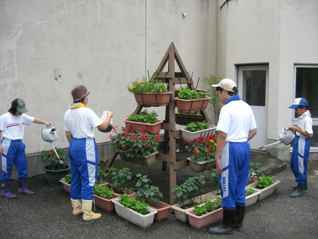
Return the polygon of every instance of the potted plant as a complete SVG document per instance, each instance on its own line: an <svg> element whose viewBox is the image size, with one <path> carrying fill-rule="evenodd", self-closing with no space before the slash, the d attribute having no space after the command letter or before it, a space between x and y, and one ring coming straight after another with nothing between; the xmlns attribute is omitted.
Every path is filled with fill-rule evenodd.
<svg viewBox="0 0 318 239"><path fill-rule="evenodd" d="M119 151L122 159L125 160L143 164L152 165L156 161L156 157L158 153L159 142L156 135L144 132L145 133L129 133L125 132L112 137L112 141L117 151Z"/></svg>
<svg viewBox="0 0 318 239"><path fill-rule="evenodd" d="M109 185L105 184L101 183L103 184L99 184L95 185L94 190L95 198L95 202L97 206L107 212L112 212L114 208L113 204L112 199L119 196L119 195L115 193Z"/></svg>
<svg viewBox="0 0 318 239"><path fill-rule="evenodd" d="M124 218L132 223L141 227L146 228L150 226L154 221L155 215L157 213L156 209L155 209L151 207L146 203L139 200L135 197L124 194L118 198L113 199L113 204L114 202L116 212L120 217Z"/></svg>
<svg viewBox="0 0 318 239"><path fill-rule="evenodd" d="M69 172L69 167L67 163L65 162L66 158L64 149L58 148L57 148L55 154L54 150L41 151L40 155L40 159L45 162L45 165L46 179L49 183L53 183L57 182ZM61 159L57 158L56 153L58 154L60 158Z"/></svg>
<svg viewBox="0 0 318 239"><path fill-rule="evenodd" d="M61 180L60 178L60 183L62 183L64 191L68 193L70 192L71 176L72 175L69 174L65 175Z"/></svg>
<svg viewBox="0 0 318 239"><path fill-rule="evenodd" d="M205 109L208 105L210 98L208 96L206 91L199 90L187 88L180 88L177 93L177 97L175 98L176 108L177 106L179 112L183 113L194 112L198 112Z"/></svg>
<svg viewBox="0 0 318 239"><path fill-rule="evenodd" d="M157 114L154 112L149 113L146 111L144 111L138 114L131 114L125 122L126 127L126 131L131 132L142 132L140 133L146 132L155 134L159 134L160 133L161 125L162 121L159 121Z"/></svg>
<svg viewBox="0 0 318 239"><path fill-rule="evenodd" d="M167 91L167 84L158 81L152 80L146 81L148 80L137 80L128 86L128 90L133 93L138 104L144 107L154 107L158 106L167 105L170 101L170 100L172 93Z"/></svg>
<svg viewBox="0 0 318 239"><path fill-rule="evenodd" d="M195 177L190 177L182 184L177 186L175 192L176 192L176 196L177 204L173 205L172 207L174 211L175 215L177 219L183 222L187 222L187 211L189 211L193 205L195 201L195 197L201 194L202 193L202 189L203 187L206 183L204 176L193 176Z"/></svg>
<svg viewBox="0 0 318 239"><path fill-rule="evenodd" d="M188 124L187 124L185 128L186 129L181 129L182 135L182 139L187 143L191 143L198 138L201 137L212 135L215 133L215 127L209 127L208 123L206 122L192 122Z"/></svg>
<svg viewBox="0 0 318 239"><path fill-rule="evenodd" d="M216 197L208 200L196 206L187 212L188 216L189 224L193 227L199 229L222 220L223 216L223 210L221 207L221 200L220 195Z"/></svg>
<svg viewBox="0 0 318 239"><path fill-rule="evenodd" d="M109 183L110 187L114 190L116 194L132 194L133 190L134 182L133 183L134 177L134 176L132 172L129 168L124 168L120 169L111 169L111 171L109 173Z"/></svg>
<svg viewBox="0 0 318 239"><path fill-rule="evenodd" d="M246 207L256 204L259 198L260 192L259 190L251 186L247 186L245 193L246 199L245 205Z"/></svg>
<svg viewBox="0 0 318 239"><path fill-rule="evenodd" d="M257 180L256 188L260 190L260 194L259 199L262 200L266 198L272 194L277 190L277 186L278 186L280 182L279 180L273 181L273 177L272 176L268 176L262 175L264 176L260 176Z"/></svg>
<svg viewBox="0 0 318 239"><path fill-rule="evenodd" d="M167 219L170 214L171 209L170 205L161 201L162 195L158 187L154 186L151 181L148 177L148 176L140 174L137 174L136 177L135 190L137 198L143 200L157 210L157 212L155 218L156 221L161 221Z"/></svg>
<svg viewBox="0 0 318 239"><path fill-rule="evenodd" d="M206 137L200 137L194 141L194 142L191 146L192 150L192 154L190 158L188 158L190 165L191 169L195 171L196 172L200 172L202 171L211 169L215 162L215 159L216 143L214 134Z"/></svg>

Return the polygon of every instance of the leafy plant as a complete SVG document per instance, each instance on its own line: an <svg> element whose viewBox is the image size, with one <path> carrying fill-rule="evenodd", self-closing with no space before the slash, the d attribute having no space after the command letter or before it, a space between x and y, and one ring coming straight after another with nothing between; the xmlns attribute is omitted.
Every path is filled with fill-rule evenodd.
<svg viewBox="0 0 318 239"><path fill-rule="evenodd" d="M193 99L197 99L206 98L207 96L207 92L198 90L196 90L188 88L180 88L177 95L179 97L177 98L188 100Z"/></svg>
<svg viewBox="0 0 318 239"><path fill-rule="evenodd" d="M182 206L184 206L189 203L193 203L192 202L193 197L197 196L200 194L203 187L206 183L204 176L193 176L195 177L190 177L182 184L177 186L175 191L176 193L176 198L178 203Z"/></svg>
<svg viewBox="0 0 318 239"><path fill-rule="evenodd" d="M221 199L220 197L216 197L214 200L210 200L202 204L195 206L193 211L195 215L200 216L217 209L221 207Z"/></svg>
<svg viewBox="0 0 318 239"><path fill-rule="evenodd" d="M120 203L124 206L133 210L143 215L145 215L149 213L149 206L145 203L133 197L129 197L129 196L125 194L126 195L122 195L120 199Z"/></svg>
<svg viewBox="0 0 318 239"><path fill-rule="evenodd" d="M55 170L64 169L68 168L68 165L64 161L66 157L65 150L61 148L56 148L56 150L61 159L62 159L63 163L60 163L53 150L42 151L40 154L40 159L46 163L46 168L50 170Z"/></svg>
<svg viewBox="0 0 318 239"><path fill-rule="evenodd" d="M251 195L256 192L256 190L254 188L250 187L248 187L245 193L246 197L247 196Z"/></svg>
<svg viewBox="0 0 318 239"><path fill-rule="evenodd" d="M192 122L186 125L186 130L191 131L189 132L194 132L199 131L205 129L209 128L208 127L208 123L206 122Z"/></svg>
<svg viewBox="0 0 318 239"><path fill-rule="evenodd" d="M135 191L137 195L138 198L143 200L149 203L159 203L161 198L162 198L162 194L159 189L159 188L153 185L152 184L151 180L148 177L148 176L140 174L137 174L136 177Z"/></svg>
<svg viewBox="0 0 318 239"><path fill-rule="evenodd" d="M117 135L112 138L112 141L114 145L117 150L122 152L122 156L128 160L141 160L153 153L154 153L158 151L159 143L156 135L149 133L146 132L142 133L132 133L125 132Z"/></svg>
<svg viewBox="0 0 318 239"><path fill-rule="evenodd" d="M216 140L214 135L209 135L211 136L206 136L200 137L194 141L194 142L191 146L192 153L191 158L192 161L196 162L211 161L215 160L216 144Z"/></svg>
<svg viewBox="0 0 318 239"><path fill-rule="evenodd" d="M111 185L115 190L116 192L123 193L121 192L127 193L131 191L133 184L133 175L132 171L128 168L124 168L120 169L112 170L110 173L110 177Z"/></svg>
<svg viewBox="0 0 318 239"><path fill-rule="evenodd" d="M154 112L149 113L146 111L144 111L138 114L133 114L128 117L128 120L131 121L141 122L148 123L153 123L158 122L158 115Z"/></svg>
<svg viewBox="0 0 318 239"><path fill-rule="evenodd" d="M167 84L158 81L152 80L146 81L148 80L139 80L135 81L128 86L128 90L133 93L139 94L142 93L160 93L167 92Z"/></svg>
<svg viewBox="0 0 318 239"><path fill-rule="evenodd" d="M65 183L70 184L71 182L71 176L72 175L69 174L65 175L63 179Z"/></svg>
<svg viewBox="0 0 318 239"><path fill-rule="evenodd" d="M260 189L266 188L267 187L271 185L272 183L273 185L273 180L272 176L260 176L257 181L257 183L256 187Z"/></svg>
<svg viewBox="0 0 318 239"><path fill-rule="evenodd" d="M114 197L114 194L112 189L106 185L104 184L97 184L99 185L95 185L94 190L94 191L96 195L101 197L104 198L110 199Z"/></svg>

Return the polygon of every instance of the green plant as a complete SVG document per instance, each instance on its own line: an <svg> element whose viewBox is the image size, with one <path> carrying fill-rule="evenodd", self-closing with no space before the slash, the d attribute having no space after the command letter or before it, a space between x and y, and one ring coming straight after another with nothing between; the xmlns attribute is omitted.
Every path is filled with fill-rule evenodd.
<svg viewBox="0 0 318 239"><path fill-rule="evenodd" d="M246 197L247 196L251 195L256 192L256 190L254 188L250 187L248 187L245 193Z"/></svg>
<svg viewBox="0 0 318 239"><path fill-rule="evenodd" d="M187 88L180 88L178 91L178 95L177 93L178 98L188 100L193 99L197 99L206 98L207 96L207 92L193 89Z"/></svg>
<svg viewBox="0 0 318 239"><path fill-rule="evenodd" d="M131 191L133 184L133 175L132 171L128 168L123 168L121 169L116 169L111 171L110 173L110 177L111 185L115 190L117 192L122 193L127 193Z"/></svg>
<svg viewBox="0 0 318 239"><path fill-rule="evenodd" d="M153 185L152 184L151 180L148 177L148 176L140 174L137 174L136 176L135 191L137 195L138 198L145 201L149 203L159 203L161 198L162 198L162 194L159 189L159 188Z"/></svg>
<svg viewBox="0 0 318 239"><path fill-rule="evenodd" d="M125 132L117 135L112 138L112 141L115 147L118 151L122 152L122 155L128 160L142 160L148 156L158 151L159 143L157 139L157 136L153 134L145 132L143 133L131 133Z"/></svg>
<svg viewBox="0 0 318 239"><path fill-rule="evenodd" d="M150 81L144 80L138 80L136 81L135 81L128 86L128 90L133 93L137 94L144 93L160 93L167 92L167 86L165 83L153 80L148 80Z"/></svg>
<svg viewBox="0 0 318 239"><path fill-rule="evenodd" d="M101 197L104 198L110 199L114 197L114 194L112 189L106 185L104 184L97 184L99 185L95 185L94 190L94 191L96 195Z"/></svg>
<svg viewBox="0 0 318 239"><path fill-rule="evenodd" d="M65 150L61 148L56 148L56 150L63 162L61 163L57 157L53 150L42 151L40 154L40 159L46 164L46 168L50 170L55 170L64 169L68 168L68 165L64 161L66 157Z"/></svg>
<svg viewBox="0 0 318 239"><path fill-rule="evenodd" d="M144 111L138 114L133 114L128 117L128 120L131 121L141 122L148 123L153 123L158 122L158 115L154 112L149 113L146 111Z"/></svg>
<svg viewBox="0 0 318 239"><path fill-rule="evenodd" d="M186 125L186 130L193 132L199 131L205 129L209 128L208 127L208 123L206 122L192 122Z"/></svg>
<svg viewBox="0 0 318 239"><path fill-rule="evenodd" d="M214 135L209 135L211 136L203 136L196 139L191 146L192 153L191 158L192 161L197 162L210 161L214 161L215 159L216 144L216 140Z"/></svg>
<svg viewBox="0 0 318 239"><path fill-rule="evenodd" d="M256 187L260 189L266 188L267 187L271 185L272 183L273 185L273 180L272 176L260 176L257 181L257 183Z"/></svg>
<svg viewBox="0 0 318 239"><path fill-rule="evenodd" d="M220 197L216 197L214 200L210 200L202 204L195 206L193 211L195 215L200 216L217 209L221 207L221 199Z"/></svg>
<svg viewBox="0 0 318 239"><path fill-rule="evenodd" d="M69 174L65 175L63 179L65 183L70 184L71 182L71 176L72 175Z"/></svg>
<svg viewBox="0 0 318 239"><path fill-rule="evenodd" d="M204 176L193 176L195 177L190 177L182 184L177 186L175 190L176 194L176 198L178 203L182 206L184 206L188 204L188 203L192 203L192 201L193 197L198 196L201 192L203 187L206 183Z"/></svg>
<svg viewBox="0 0 318 239"><path fill-rule="evenodd" d="M124 206L133 210L143 215L145 215L149 213L149 206L145 203L133 197L127 196L129 195L123 194L120 199L120 203Z"/></svg>

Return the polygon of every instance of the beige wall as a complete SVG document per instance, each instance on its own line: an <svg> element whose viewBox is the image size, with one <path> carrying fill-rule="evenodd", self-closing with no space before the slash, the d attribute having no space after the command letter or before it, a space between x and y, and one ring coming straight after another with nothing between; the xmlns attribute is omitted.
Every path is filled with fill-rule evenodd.
<svg viewBox="0 0 318 239"><path fill-rule="evenodd" d="M135 107L134 97L127 90L128 83L143 76L147 67L151 73L159 63L170 42L174 40L179 50L189 72L194 72L194 78L203 77L215 73L216 63L216 0L74 0L70 1L58 0L0 0L0 81L1 97L0 112L7 111L10 101L17 96L25 99L31 114L54 122L59 131L60 137L58 146L66 146L63 134L63 114L71 102L69 91L75 84L86 84L91 92L89 99L91 107L99 114L105 109L113 111L115 124L120 125L122 121ZM25 138L28 152L34 152L46 149L48 145L40 141L40 127L32 126L27 129ZM98 133L98 141L105 141L104 136ZM62 75L56 82L54 75ZM186 17L182 18L182 13L186 13ZM144 25L147 18L147 27Z"/></svg>
<svg viewBox="0 0 318 239"><path fill-rule="evenodd" d="M267 119L267 132L268 138L277 138L279 132L282 127L286 127L291 121L291 111L287 108L294 96L295 86L294 63L313 63L318 64L318 1L314 0L305 0L301 1L295 0L232 0L222 10L218 10L217 45L217 74L229 77L236 79L236 75L235 64L262 63L269 63L269 79L267 103L268 108ZM220 0L219 4L224 1Z"/></svg>

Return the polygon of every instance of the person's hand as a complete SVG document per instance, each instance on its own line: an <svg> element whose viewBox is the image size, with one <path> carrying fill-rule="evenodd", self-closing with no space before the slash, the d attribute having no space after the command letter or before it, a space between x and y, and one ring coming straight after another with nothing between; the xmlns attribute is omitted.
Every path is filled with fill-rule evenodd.
<svg viewBox="0 0 318 239"><path fill-rule="evenodd" d="M48 127L52 126L52 123L50 122L46 122L44 123L46 127Z"/></svg>
<svg viewBox="0 0 318 239"><path fill-rule="evenodd" d="M110 118L114 117L113 116L113 112L109 111L108 112L107 117Z"/></svg>
<svg viewBox="0 0 318 239"><path fill-rule="evenodd" d="M295 133L301 129L299 127L295 125L292 125L288 127L288 129Z"/></svg>
<svg viewBox="0 0 318 239"><path fill-rule="evenodd" d="M216 173L219 175L221 175L222 171L221 159L221 155L216 155Z"/></svg>

